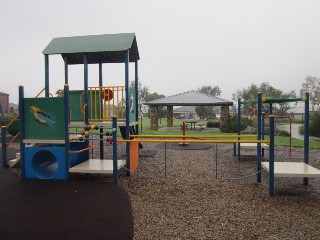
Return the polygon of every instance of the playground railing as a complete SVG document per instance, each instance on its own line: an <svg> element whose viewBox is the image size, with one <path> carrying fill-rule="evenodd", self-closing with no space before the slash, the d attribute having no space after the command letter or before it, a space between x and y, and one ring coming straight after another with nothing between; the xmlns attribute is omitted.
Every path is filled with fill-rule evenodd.
<svg viewBox="0 0 320 240"><path fill-rule="evenodd" d="M89 87L89 121L110 121L112 118L112 116L117 116L118 120L125 120L125 86L105 86L101 87Z"/></svg>

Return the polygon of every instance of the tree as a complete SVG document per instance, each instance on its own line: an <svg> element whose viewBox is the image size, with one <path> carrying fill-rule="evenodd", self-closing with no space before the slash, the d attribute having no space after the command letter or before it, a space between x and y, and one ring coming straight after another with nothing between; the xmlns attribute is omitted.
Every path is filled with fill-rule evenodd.
<svg viewBox="0 0 320 240"><path fill-rule="evenodd" d="M263 94L263 97L270 98L295 98L296 94L294 90L291 91L287 93L285 93L281 90L277 89L273 87L267 82L262 82L259 87L253 83L247 88L246 89L244 88L241 90L238 89L233 95L233 101L237 101L238 99L245 100L257 99L257 94L260 90ZM280 103L278 104L273 104L273 113L277 115L283 115L291 108L290 103ZM244 104L242 107L242 111L244 115L253 116L257 115L257 106L256 102L251 104ZM262 110L267 113L269 112L269 106L265 104L262 105L263 109Z"/></svg>
<svg viewBox="0 0 320 240"><path fill-rule="evenodd" d="M214 118L216 116L214 107L212 106L197 106L195 109L196 112L200 119L210 118ZM213 96L220 96L221 92L220 88L217 86L211 87L213 86L206 85L208 86L202 86L202 87L197 89L198 93L199 92Z"/></svg>
<svg viewBox="0 0 320 240"><path fill-rule="evenodd" d="M309 92L309 99L312 107L312 111L314 111L314 107L317 106L319 107L320 103L320 80L319 78L308 75L305 79L305 81L306 82L302 83L302 89L300 90L300 94L303 95L307 92Z"/></svg>

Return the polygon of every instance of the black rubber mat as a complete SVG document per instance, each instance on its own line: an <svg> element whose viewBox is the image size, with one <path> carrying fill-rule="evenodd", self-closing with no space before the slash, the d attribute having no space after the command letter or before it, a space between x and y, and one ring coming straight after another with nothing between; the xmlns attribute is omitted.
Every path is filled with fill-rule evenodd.
<svg viewBox="0 0 320 240"><path fill-rule="evenodd" d="M72 179L68 181L52 180L22 180L15 175L8 169L0 167L0 240L23 239L47 239L133 239L133 219L129 197L126 191L119 185L107 182L100 179L85 179L78 180Z"/></svg>

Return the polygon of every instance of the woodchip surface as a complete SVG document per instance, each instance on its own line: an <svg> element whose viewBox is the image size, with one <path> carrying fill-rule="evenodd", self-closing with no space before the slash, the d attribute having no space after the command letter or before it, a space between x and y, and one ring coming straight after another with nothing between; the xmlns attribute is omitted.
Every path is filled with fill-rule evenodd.
<svg viewBox="0 0 320 240"><path fill-rule="evenodd" d="M256 150L243 149L240 162L233 154L233 144L218 144L207 150L174 150L157 148L155 143L144 143L144 149L157 151L156 156L141 158L138 170L129 178L121 175L120 182L130 195L134 219L134 239L320 239L320 179L310 179L309 186L304 186L302 178L275 178L275 197L268 197L268 173L262 169L262 183L256 183ZM275 147L275 161L303 161L303 148L293 148L290 158L289 148ZM310 150L310 164L320 170L319 150ZM263 161L268 161L268 151L266 151ZM124 147L119 147L119 152L125 153Z"/></svg>

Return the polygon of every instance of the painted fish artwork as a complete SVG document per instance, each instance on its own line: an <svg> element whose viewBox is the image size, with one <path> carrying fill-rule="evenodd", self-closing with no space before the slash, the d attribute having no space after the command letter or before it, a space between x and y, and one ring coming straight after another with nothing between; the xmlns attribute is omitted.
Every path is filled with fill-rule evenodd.
<svg viewBox="0 0 320 240"><path fill-rule="evenodd" d="M52 128L54 123L55 125L56 121L55 118L51 116L35 106L31 106L29 109L32 114L33 114L35 121L46 126L51 126Z"/></svg>

